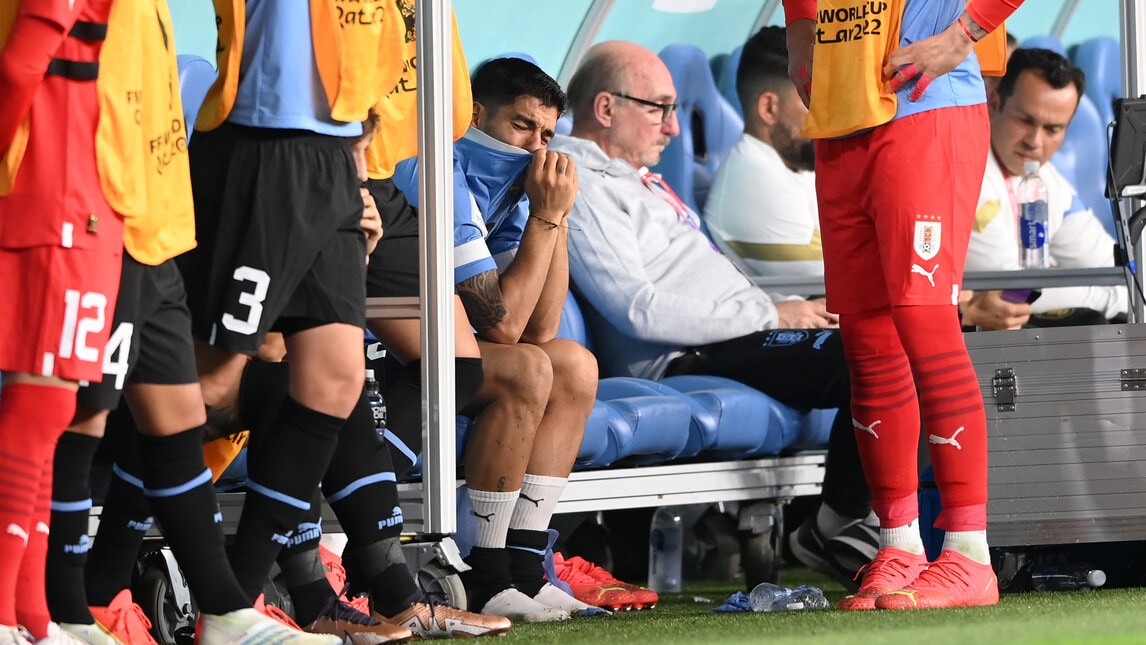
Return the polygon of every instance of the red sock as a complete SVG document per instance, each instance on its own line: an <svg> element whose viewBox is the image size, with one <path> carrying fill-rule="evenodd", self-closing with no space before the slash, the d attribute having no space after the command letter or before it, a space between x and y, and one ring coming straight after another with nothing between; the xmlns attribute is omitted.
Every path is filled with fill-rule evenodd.
<svg viewBox="0 0 1146 645"><path fill-rule="evenodd" d="M15 599L17 595L17 580L24 555L34 528L33 519L42 473L46 462L50 465L53 446L73 417L75 408L75 392L67 388L23 383L4 384L0 402L0 625L17 625Z"/></svg>
<svg viewBox="0 0 1146 645"><path fill-rule="evenodd" d="M885 528L901 527L918 517L918 505L902 505L901 500L915 495L918 489L917 449L919 432L919 410L915 387L907 357L901 344L889 308L840 316L840 325L850 373L852 394L851 411L864 470L872 495L872 508Z"/></svg>
<svg viewBox="0 0 1146 645"><path fill-rule="evenodd" d="M944 508L935 525L949 531L970 531L986 529L987 473L987 438L985 412L978 381L964 343L955 308L951 306L906 306L893 308L896 325L910 360L919 390L925 431L928 438L930 455Z"/></svg>
<svg viewBox="0 0 1146 645"><path fill-rule="evenodd" d="M48 623L51 619L46 597L45 577L51 502L53 459L50 451L40 479L40 489L35 502L28 542L20 567L17 582L16 614L18 623L24 626L37 638L43 638L47 636Z"/></svg>

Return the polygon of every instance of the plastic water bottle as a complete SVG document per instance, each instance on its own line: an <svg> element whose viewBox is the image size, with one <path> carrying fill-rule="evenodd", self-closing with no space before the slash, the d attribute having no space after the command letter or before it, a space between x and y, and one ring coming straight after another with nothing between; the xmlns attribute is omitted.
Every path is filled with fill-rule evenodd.
<svg viewBox="0 0 1146 645"><path fill-rule="evenodd" d="M1024 175L1018 186L1018 197L1020 216L1019 223L1021 263L1024 269L1049 268L1049 257L1046 249L1049 217L1048 210L1048 190L1046 184L1039 175L1039 162L1033 160L1024 162Z"/></svg>
<svg viewBox="0 0 1146 645"><path fill-rule="evenodd" d="M782 586L767 582L762 582L752 589L749 595L749 602L753 612L761 612L782 611L787 609L788 600L791 590Z"/></svg>
<svg viewBox="0 0 1146 645"><path fill-rule="evenodd" d="M654 513L650 528L649 549L648 586L651 590L659 592L677 592L681 591L682 575L683 525L681 515L671 507L660 507Z"/></svg>
<svg viewBox="0 0 1146 645"><path fill-rule="evenodd" d="M1039 591L1071 590L1102 587L1107 580L1105 572L1095 568L1085 563L1061 563L1042 567L1031 572L1031 581L1032 589Z"/></svg>
<svg viewBox="0 0 1146 645"><path fill-rule="evenodd" d="M754 612L794 611L827 609L830 604L819 588L805 585L792 589L771 583L764 582L757 585L749 594L749 602Z"/></svg>
<svg viewBox="0 0 1146 645"><path fill-rule="evenodd" d="M817 610L828 609L830 604L820 588L807 585L802 585L792 590L788 600L788 610Z"/></svg>
<svg viewBox="0 0 1146 645"><path fill-rule="evenodd" d="M387 409L386 404L380 390L379 384L375 378L374 369L366 369L366 390L374 421L377 430L380 436L386 428L387 420Z"/></svg>

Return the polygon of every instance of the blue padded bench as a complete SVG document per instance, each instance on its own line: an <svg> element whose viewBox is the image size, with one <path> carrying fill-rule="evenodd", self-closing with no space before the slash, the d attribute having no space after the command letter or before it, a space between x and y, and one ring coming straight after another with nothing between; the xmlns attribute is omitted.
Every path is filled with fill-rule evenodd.
<svg viewBox="0 0 1146 645"><path fill-rule="evenodd" d="M633 462L642 465L693 457L704 460L724 460L778 455L786 451L825 447L836 410L798 410L785 405L758 391L731 379L704 375L678 375L655 381L630 377L606 376L599 381L597 404L639 406L647 410L659 400L663 406L669 399L684 404L688 415L687 427L682 438L679 421L674 420L669 410L647 411L639 419L641 426L633 426L633 442L629 453L620 455L634 457ZM578 342L592 350L593 346L578 302L571 292L567 299L558 336ZM651 437L647 429L653 420L662 425ZM628 420L638 419L635 411L629 410ZM581 463L582 469L593 465Z"/></svg>
<svg viewBox="0 0 1146 645"><path fill-rule="evenodd" d="M575 465L577 471L607 468L618 462L643 466L667 463L679 459L721 460L753 458L778 455L789 450L825 447L835 410L798 410L780 403L760 392L730 379L704 375L679 375L656 381L630 377L604 377L599 382L596 403L586 425L585 434ZM579 303L571 293L564 307L558 336L572 340L593 349ZM457 423L457 456L460 460L471 419L459 415ZM408 479L420 478L421 461L420 457Z"/></svg>

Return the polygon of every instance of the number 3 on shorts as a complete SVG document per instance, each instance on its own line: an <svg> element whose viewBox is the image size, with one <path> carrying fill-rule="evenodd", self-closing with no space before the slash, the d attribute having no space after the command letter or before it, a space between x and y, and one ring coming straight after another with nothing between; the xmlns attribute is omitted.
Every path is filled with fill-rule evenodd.
<svg viewBox="0 0 1146 645"><path fill-rule="evenodd" d="M263 310L262 304L266 297L270 280L269 276L265 271L247 266L240 266L233 272L233 277L236 281L253 283L253 290L240 292L238 299L239 304L249 307L248 316L244 319L238 318L229 313L225 313L221 319L223 326L230 331L246 335L255 334L258 330Z"/></svg>

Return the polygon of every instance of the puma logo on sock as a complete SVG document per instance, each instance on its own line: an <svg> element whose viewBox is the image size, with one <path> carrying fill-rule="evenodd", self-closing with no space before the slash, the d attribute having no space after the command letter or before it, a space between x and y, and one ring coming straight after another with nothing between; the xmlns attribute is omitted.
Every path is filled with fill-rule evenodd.
<svg viewBox="0 0 1146 645"><path fill-rule="evenodd" d="M940 265L936 264L929 272L918 264L913 264L911 268L911 273L921 275L927 278L932 287L935 287L934 276Z"/></svg>
<svg viewBox="0 0 1146 645"><path fill-rule="evenodd" d="M520 498L524 499L532 503L538 508L540 501L544 501L545 498L534 499L528 496L523 493L519 494Z"/></svg>
<svg viewBox="0 0 1146 645"><path fill-rule="evenodd" d="M486 515L480 514L473 510L471 510L471 514L474 516L484 520L487 522L492 522L492 518L497 514L492 512Z"/></svg>
<svg viewBox="0 0 1146 645"><path fill-rule="evenodd" d="M86 535L80 535L76 544L65 544L62 551L66 554L86 554L90 549L90 538Z"/></svg>
<svg viewBox="0 0 1146 645"><path fill-rule="evenodd" d="M127 527L132 530L143 532L150 530L153 525L153 518L149 517L144 520L145 521L128 520Z"/></svg>
<svg viewBox="0 0 1146 645"><path fill-rule="evenodd" d="M933 434L929 434L929 443L936 444L946 444L953 445L957 450L961 450L961 445L956 438L965 428L961 425L952 435L950 438L943 437Z"/></svg>
<svg viewBox="0 0 1146 645"><path fill-rule="evenodd" d="M875 426L881 424L883 420L875 420L869 425L864 425L853 418L852 423L854 428L865 431L878 440L879 436L874 429Z"/></svg>

